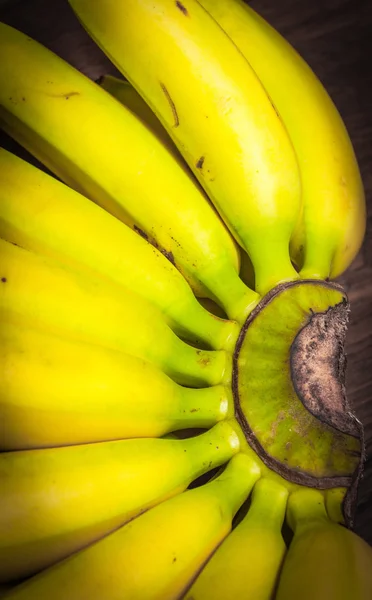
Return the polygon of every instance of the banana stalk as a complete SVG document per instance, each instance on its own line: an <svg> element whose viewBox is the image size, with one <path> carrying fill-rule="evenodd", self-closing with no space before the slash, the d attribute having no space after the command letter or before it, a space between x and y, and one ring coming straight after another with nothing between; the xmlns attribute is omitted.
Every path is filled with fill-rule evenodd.
<svg viewBox="0 0 372 600"><path fill-rule="evenodd" d="M109 93L22 33L0 23L0 124L76 191L36 171L9 154L0 152L6 173L1 174L0 243L0 323L4 325L1 400L7 426L7 449L74 443L81 445L3 452L0 461L5 492L0 500L0 575L11 583L52 566L9 592L8 598L137 598L143 600L244 597L267 600L275 593L280 600L331 597L367 599L371 596L371 551L345 525L352 526L365 452L362 425L353 415L345 393L345 338L349 315L348 299L341 286L321 279L337 275L349 264L360 245L365 219L363 188L350 141L338 113L308 67L268 25L238 0L169 0L69 0L83 25L134 86L111 79L101 82ZM234 322L218 319L202 310L175 266L214 313L221 309ZM294 535L287 554L281 532L288 497L287 519ZM254 489L246 515L231 533L233 516ZM232 459L224 471L203 486L212 469ZM59 210L68 215L77 233L58 223ZM248 288L238 275L240 253L232 237L242 246L241 277L252 284ZM213 427L197 437L187 427ZM140 260L133 266L131 253L138 249ZM138 439L145 434L163 439Z"/></svg>

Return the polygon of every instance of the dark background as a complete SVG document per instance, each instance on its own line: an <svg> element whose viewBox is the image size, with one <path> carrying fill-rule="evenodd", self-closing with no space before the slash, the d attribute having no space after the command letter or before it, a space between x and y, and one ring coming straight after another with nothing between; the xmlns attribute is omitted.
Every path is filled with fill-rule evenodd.
<svg viewBox="0 0 372 600"><path fill-rule="evenodd" d="M343 117L350 134L359 162L365 187L368 209L367 235L362 250L348 271L340 280L348 292L352 308L351 322L347 340L348 362L347 382L348 396L358 417L364 423L367 452L367 459L364 478L360 487L356 531L372 544L372 170L372 0L272 0L256 0L249 3L290 41L311 66L326 87ZM84 32L74 16L66 0L0 0L0 20L16 27L43 43L93 79L97 78L104 73L116 73L115 69ZM0 143L15 151L16 146L4 137L0 137Z"/></svg>

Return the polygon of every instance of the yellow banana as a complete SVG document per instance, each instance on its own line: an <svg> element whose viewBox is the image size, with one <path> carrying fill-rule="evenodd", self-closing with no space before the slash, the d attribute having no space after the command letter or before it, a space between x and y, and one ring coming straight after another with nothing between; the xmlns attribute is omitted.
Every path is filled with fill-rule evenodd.
<svg viewBox="0 0 372 600"><path fill-rule="evenodd" d="M134 87L126 80L110 75L104 75L99 80L99 84L107 91L140 118L167 146L176 158L183 160L176 146L158 118ZM244 250L241 250L240 257L240 276L246 285L252 289L255 288L254 270L250 259ZM214 314L224 318L224 314L207 298L201 298L201 304Z"/></svg>
<svg viewBox="0 0 372 600"><path fill-rule="evenodd" d="M0 314L4 315L3 319L27 323L66 337L99 345L124 352L153 363L171 377L183 384L194 386L214 385L220 383L224 377L230 378L231 355L224 351L210 351L198 350L181 341L165 323L160 312L148 302L128 290L120 290L106 282L71 271L47 258L32 253L0 239Z"/></svg>
<svg viewBox="0 0 372 600"><path fill-rule="evenodd" d="M324 88L311 69L283 37L242 0L199 0L200 4L206 9L229 36L248 61L260 79L284 122L295 149L299 163L302 183L303 217L293 237L291 245L294 259L302 267L301 274L302 278L318 278L337 277L347 268L359 250L364 236L366 216L363 186L353 148L345 126L335 106Z"/></svg>
<svg viewBox="0 0 372 600"><path fill-rule="evenodd" d="M230 531L233 516L245 499L258 475L258 469L243 453L234 457L221 475L208 484L186 492L159 505L94 545L47 570L12 591L14 600L39 600L43 598L53 598L57 600L79 600L83 598L112 600L122 598L133 600L173 600L181 597L185 589L216 547Z"/></svg>
<svg viewBox="0 0 372 600"><path fill-rule="evenodd" d="M178 161L187 168L186 164L173 141L155 114L137 91L127 80L121 79L111 75L104 75L96 82L104 89L108 92L139 118L162 142Z"/></svg>
<svg viewBox="0 0 372 600"><path fill-rule="evenodd" d="M280 568L286 551L286 547L281 532L284 519L288 493L285 488L265 478L256 483L253 492L252 502L245 517L220 546L205 567L185 597L185 600L269 600L273 598Z"/></svg>
<svg viewBox="0 0 372 600"><path fill-rule="evenodd" d="M97 274L137 293L157 306L167 318L169 324L179 335L193 337L215 348L232 346L237 336L237 324L222 321L202 310L186 281L173 265L154 247L119 221L84 197L28 163L0 148L0 237L37 253L50 256L75 269Z"/></svg>
<svg viewBox="0 0 372 600"><path fill-rule="evenodd" d="M138 439L47 449L0 453L0 467L2 486L0 502L0 581L9 581L32 574L85 546L154 505L183 491L193 479L230 459L240 449L237 436L226 422L217 425L209 431L199 436L185 440L147 439Z"/></svg>
<svg viewBox="0 0 372 600"><path fill-rule="evenodd" d="M128 0L124 3L113 0L69 0L73 9L88 32L143 97L158 116L235 237L251 258L255 269L257 290L263 294L280 281L296 279L297 274L290 261L289 243L300 212L300 179L294 150L283 126L257 76L236 47L196 0L183 0L179 2L168 0Z"/></svg>
<svg viewBox="0 0 372 600"><path fill-rule="evenodd" d="M159 137L177 159L181 159L184 165L185 164L176 146L167 132L155 114L132 85L126 80L109 75L104 75L98 81L101 86L135 114ZM250 259L244 250L241 250L240 263L240 276L246 285L252 289L255 288L254 270ZM209 305L209 298L206 303L202 302L203 305Z"/></svg>
<svg viewBox="0 0 372 600"><path fill-rule="evenodd" d="M208 295L222 305L231 318L244 318L257 299L257 295L246 287L238 276L239 256L235 243L196 182L187 175L161 141L130 111L97 85L50 51L20 32L4 24L0 24L0 125L64 181L131 226L155 245L176 265L198 293Z"/></svg>
<svg viewBox="0 0 372 600"><path fill-rule="evenodd" d="M132 356L100 347L64 339L13 323L0 321L0 421L1 425L0 450L16 450L56 446L138 437L158 437L175 430L190 428L208 428L227 416L229 402L227 390L221 385L198 390L181 387L148 363Z"/></svg>
<svg viewBox="0 0 372 600"><path fill-rule="evenodd" d="M297 492L290 496L288 507L289 524L294 531L294 536L285 560L278 587L277 600L328 600L332 598L339 600L370 600L372 596L372 548L354 533L341 525L331 522L327 516L322 493L316 490L306 489Z"/></svg>
<svg viewBox="0 0 372 600"><path fill-rule="evenodd" d="M155 114L132 85L126 80L109 75L104 75L99 80L99 84L107 91L138 116L167 146L176 158L181 159L183 164L185 164L176 146L167 132ZM240 251L240 276L246 285L252 289L255 288L254 270L250 258L244 250ZM202 302L203 305L209 305L209 298L206 303Z"/></svg>

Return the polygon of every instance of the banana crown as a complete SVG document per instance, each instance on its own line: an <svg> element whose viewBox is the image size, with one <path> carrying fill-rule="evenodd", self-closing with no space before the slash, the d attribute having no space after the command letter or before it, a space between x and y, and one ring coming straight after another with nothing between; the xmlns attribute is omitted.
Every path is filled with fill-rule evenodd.
<svg viewBox="0 0 372 600"><path fill-rule="evenodd" d="M352 145L339 113L315 75L289 44L242 0L68 0L78 20L126 79L105 75L95 82L26 34L0 22L0 126L50 171L49 175L0 147L0 420L4 434L0 438L0 582L12 585L3 597L15 600L95 600L125 598L144 600L308 599L339 598L372 599L372 550L351 531L365 456L363 427L353 414L345 393L345 343L350 307L344 288L330 280L345 271L361 247L366 217L363 187Z"/></svg>

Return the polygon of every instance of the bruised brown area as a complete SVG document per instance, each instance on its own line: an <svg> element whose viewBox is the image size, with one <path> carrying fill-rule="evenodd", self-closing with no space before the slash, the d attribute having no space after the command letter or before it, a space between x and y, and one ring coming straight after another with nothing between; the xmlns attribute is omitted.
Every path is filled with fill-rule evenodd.
<svg viewBox="0 0 372 600"><path fill-rule="evenodd" d="M134 231L158 250L175 266L176 266L173 252L160 247L159 246L155 239L150 239L149 235L146 232L136 225L133 226Z"/></svg>
<svg viewBox="0 0 372 600"><path fill-rule="evenodd" d="M164 250L166 249L161 249L160 251L175 267L175 261L173 253L170 251Z"/></svg>
<svg viewBox="0 0 372 600"><path fill-rule="evenodd" d="M135 225L133 226L134 230L143 238L147 241L149 240L149 237L146 232L139 227Z"/></svg>
<svg viewBox="0 0 372 600"><path fill-rule="evenodd" d="M273 101L269 95L267 94L268 97L271 105L275 112L278 118L281 120L281 117Z"/></svg>
<svg viewBox="0 0 372 600"><path fill-rule="evenodd" d="M291 346L290 365L292 382L298 397L302 402L307 410L319 419L340 431L358 437L359 431L346 398L345 385L346 356L344 349L345 339L349 317L349 308L346 298L342 303L334 307L330 307L327 312L314 314L310 318L308 323L300 330Z"/></svg>
<svg viewBox="0 0 372 600"><path fill-rule="evenodd" d="M199 356L198 360L197 362L203 367L207 367L210 363L210 357L206 355L200 350L198 350L197 353Z"/></svg>
<svg viewBox="0 0 372 600"><path fill-rule="evenodd" d="M196 163L196 168L200 170L202 170L204 164L205 158L204 156L201 156Z"/></svg>
<svg viewBox="0 0 372 600"><path fill-rule="evenodd" d="M70 92L64 95L65 99L67 100L71 97L80 95L80 93L78 92L73 92L75 91L71 92Z"/></svg>
<svg viewBox="0 0 372 600"><path fill-rule="evenodd" d="M186 8L179 0L177 0L176 3L177 8L186 16L189 16L188 10Z"/></svg>
<svg viewBox="0 0 372 600"><path fill-rule="evenodd" d="M179 119L176 107L174 101L173 101L169 92L167 88L164 83L160 82L160 85L163 92L170 106L172 113L174 121L173 127L175 128L179 126Z"/></svg>
<svg viewBox="0 0 372 600"><path fill-rule="evenodd" d="M69 91L71 92L57 93L53 93L49 92L44 94L48 96L48 97L59 98L63 98L67 100L75 96L80 96L80 92L74 91Z"/></svg>

